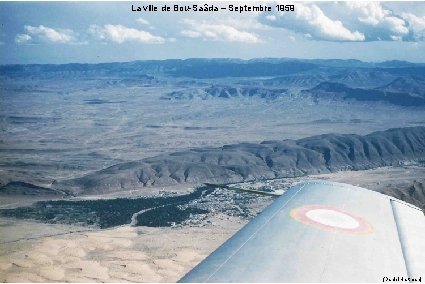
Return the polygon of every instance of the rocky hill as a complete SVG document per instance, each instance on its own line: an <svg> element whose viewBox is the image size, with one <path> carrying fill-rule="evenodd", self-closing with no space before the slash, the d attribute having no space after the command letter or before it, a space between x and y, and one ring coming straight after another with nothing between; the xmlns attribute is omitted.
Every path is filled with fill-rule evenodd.
<svg viewBox="0 0 425 284"><path fill-rule="evenodd" d="M417 76L409 76L407 77L400 77L394 80L388 84L379 88L381 90L391 92L401 92L409 94L413 96L424 98L425 98L425 79L421 77Z"/></svg>
<svg viewBox="0 0 425 284"><path fill-rule="evenodd" d="M303 94L310 95L319 100L324 99L333 100L338 99L347 100L351 99L359 101L381 101L396 105L405 106L425 106L425 98L407 93L395 92L390 92L385 90L375 89L351 88L344 84L331 82L324 82L311 89L303 91Z"/></svg>

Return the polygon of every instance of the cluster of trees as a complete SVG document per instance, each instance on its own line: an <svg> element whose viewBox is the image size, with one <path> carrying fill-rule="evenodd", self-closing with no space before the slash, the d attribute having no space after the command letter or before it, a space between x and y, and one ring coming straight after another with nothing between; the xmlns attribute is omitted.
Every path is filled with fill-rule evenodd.
<svg viewBox="0 0 425 284"><path fill-rule="evenodd" d="M61 223L66 224L95 225L101 228L107 228L125 224L129 224L134 213L151 208L160 207L160 208L147 211L146 214L141 214L138 219L139 225L154 226L170 226L172 222L179 223L189 218L191 214L205 213L204 210L191 208L183 211L177 208L177 205L184 204L212 193L215 189L210 186L203 186L188 194L182 195L159 197L147 197L132 199L127 198L73 201L68 200L48 201L44 201L38 202L31 206L0 210L1 216L23 219L32 219L41 221L47 223Z"/></svg>
<svg viewBox="0 0 425 284"><path fill-rule="evenodd" d="M174 223L175 224L179 224L183 222L191 217L191 215L202 214L208 213L208 211L203 209L189 207L185 209L181 209L175 205L169 205L162 207L153 209L138 215L136 225L140 226L161 227L170 226Z"/></svg>

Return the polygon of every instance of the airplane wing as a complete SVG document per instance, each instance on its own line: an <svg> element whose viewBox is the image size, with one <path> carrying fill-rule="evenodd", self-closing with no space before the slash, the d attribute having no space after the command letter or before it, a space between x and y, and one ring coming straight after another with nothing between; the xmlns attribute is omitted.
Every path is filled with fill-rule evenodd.
<svg viewBox="0 0 425 284"><path fill-rule="evenodd" d="M425 216L419 208L382 194L362 188L340 183L324 181L309 181L292 187L185 276L178 282L381 282L386 279L404 281L414 278L425 277Z"/></svg>

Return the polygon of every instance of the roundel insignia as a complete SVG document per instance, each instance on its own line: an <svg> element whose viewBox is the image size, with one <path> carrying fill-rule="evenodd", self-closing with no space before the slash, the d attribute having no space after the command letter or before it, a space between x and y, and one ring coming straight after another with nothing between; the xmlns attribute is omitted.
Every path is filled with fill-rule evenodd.
<svg viewBox="0 0 425 284"><path fill-rule="evenodd" d="M290 210L290 216L301 223L315 227L319 229L330 231L334 231L357 234L367 234L373 232L373 227L364 219L337 208L321 205L310 205L301 207Z"/></svg>

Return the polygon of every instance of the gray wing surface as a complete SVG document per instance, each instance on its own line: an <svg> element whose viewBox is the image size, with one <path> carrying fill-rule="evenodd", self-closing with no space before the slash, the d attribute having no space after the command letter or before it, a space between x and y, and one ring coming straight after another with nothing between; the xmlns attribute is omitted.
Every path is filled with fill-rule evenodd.
<svg viewBox="0 0 425 284"><path fill-rule="evenodd" d="M292 187L185 276L179 282L382 282L384 277L425 277L425 217L420 209L382 194L358 187L345 184L323 181L311 181Z"/></svg>

